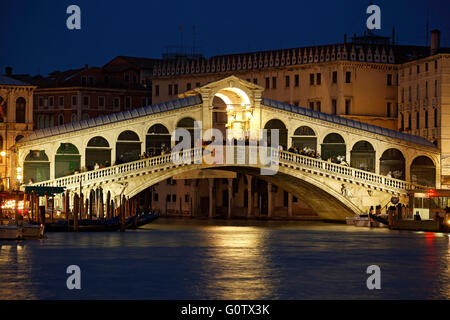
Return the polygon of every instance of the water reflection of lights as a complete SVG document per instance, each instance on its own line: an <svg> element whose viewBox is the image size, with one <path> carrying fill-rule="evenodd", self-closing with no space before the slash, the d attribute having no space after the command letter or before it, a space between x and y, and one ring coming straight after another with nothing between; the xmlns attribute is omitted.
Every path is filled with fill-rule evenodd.
<svg viewBox="0 0 450 320"><path fill-rule="evenodd" d="M270 298L274 291L268 262L269 258L265 249L266 245L265 240L265 233L255 227L215 226L210 228L212 236L208 238L208 245L212 250L209 259L203 267L205 268L205 274L208 278L207 290L215 293L220 292L220 299L265 299Z"/></svg>

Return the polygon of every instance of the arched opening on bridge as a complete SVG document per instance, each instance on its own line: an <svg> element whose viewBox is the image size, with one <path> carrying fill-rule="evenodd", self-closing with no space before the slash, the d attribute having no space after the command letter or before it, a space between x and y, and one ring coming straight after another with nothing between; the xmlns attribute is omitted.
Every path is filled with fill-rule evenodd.
<svg viewBox="0 0 450 320"><path fill-rule="evenodd" d="M369 142L365 141L358 141L353 147L351 151L351 167L371 172L375 172L375 151L373 147Z"/></svg>
<svg viewBox="0 0 450 320"><path fill-rule="evenodd" d="M321 158L324 160L332 159L332 161L336 161L338 157L346 157L346 146L345 141L342 136L336 133L330 133L325 137L321 146Z"/></svg>
<svg viewBox="0 0 450 320"><path fill-rule="evenodd" d="M380 159L380 174L384 175L388 175L390 174L393 178L405 180L405 159L401 151L395 148L391 148L384 151Z"/></svg>
<svg viewBox="0 0 450 320"><path fill-rule="evenodd" d="M126 130L120 134L116 143L116 164L126 163L129 162L134 161L139 159L141 152L141 143L138 135L134 132L130 130Z"/></svg>
<svg viewBox="0 0 450 320"><path fill-rule="evenodd" d="M80 160L81 156L76 146L70 143L61 143L61 144L56 153L55 158L55 178L57 178L73 174L76 171L80 171Z"/></svg>
<svg viewBox="0 0 450 320"><path fill-rule="evenodd" d="M250 126L250 121L253 117L253 111L248 94L242 89L234 87L227 87L216 92L213 101L213 114L212 112L213 127L218 129L222 132L224 139L230 140L233 139L245 139L244 132L248 130Z"/></svg>
<svg viewBox="0 0 450 320"><path fill-rule="evenodd" d="M436 184L436 170L435 166L433 162L429 157L425 156L420 156L415 158L412 163L410 168L411 180L414 183L425 186L434 187Z"/></svg>
<svg viewBox="0 0 450 320"><path fill-rule="evenodd" d="M279 145L283 146L284 151L285 150L287 149L287 145L288 131L285 125L281 120L277 119L273 119L269 121L268 121L264 127L267 131L267 144L268 146L272 146L272 137L271 139L272 130L278 130L279 134Z"/></svg>
<svg viewBox="0 0 450 320"><path fill-rule="evenodd" d="M213 102L212 117L212 127L220 130L224 139L226 138L226 129L228 121L227 112L227 100L229 103L229 100L224 96L220 94L214 96Z"/></svg>
<svg viewBox="0 0 450 320"><path fill-rule="evenodd" d="M27 183L31 182L36 183L36 182L45 181L50 179L50 164L49 159L44 150L31 150L25 159L24 164L24 181Z"/></svg>
<svg viewBox="0 0 450 320"><path fill-rule="evenodd" d="M168 130L164 125L160 124L155 124L150 127L147 133L146 138L146 152L153 156L156 155L160 155L163 148L168 147L170 148L171 144L171 135Z"/></svg>
<svg viewBox="0 0 450 320"><path fill-rule="evenodd" d="M96 164L106 167L110 166L111 160L111 149L107 140L101 136L97 136L90 139L87 145L86 150L86 164L87 169L92 170Z"/></svg>
<svg viewBox="0 0 450 320"><path fill-rule="evenodd" d="M176 128L178 129L180 128L185 129L189 132L191 139L190 144L192 149L194 147L195 143L195 130L199 130L198 126L193 118L187 117L185 117L180 120L177 124ZM182 137L175 142L177 143L182 142Z"/></svg>
<svg viewBox="0 0 450 320"><path fill-rule="evenodd" d="M294 134L292 138L292 147L295 147L301 149L299 150L310 149L316 152L317 150L317 138L315 132L310 127L306 126L301 126L295 130Z"/></svg>

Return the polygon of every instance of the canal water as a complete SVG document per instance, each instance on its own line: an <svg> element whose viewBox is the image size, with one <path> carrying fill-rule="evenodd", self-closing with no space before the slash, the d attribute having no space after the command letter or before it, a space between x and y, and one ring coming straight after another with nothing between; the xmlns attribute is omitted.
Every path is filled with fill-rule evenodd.
<svg viewBox="0 0 450 320"><path fill-rule="evenodd" d="M190 220L161 218L142 229L120 233L50 233L44 241L0 242L0 299L450 299L450 236L445 234L391 231L384 229L367 229L344 225L310 222ZM70 265L78 265L81 269L81 290L68 290L66 268ZM367 267L371 265L379 265L381 272L381 290L367 290Z"/></svg>

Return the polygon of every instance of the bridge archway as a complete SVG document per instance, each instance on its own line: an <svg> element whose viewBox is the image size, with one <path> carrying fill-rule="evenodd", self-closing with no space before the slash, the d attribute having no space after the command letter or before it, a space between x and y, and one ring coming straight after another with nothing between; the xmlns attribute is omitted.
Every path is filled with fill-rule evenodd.
<svg viewBox="0 0 450 320"><path fill-rule="evenodd" d="M141 152L141 142L139 138L138 134L130 130L126 130L121 133L118 137L116 144L116 163L124 163L134 161L139 159Z"/></svg>
<svg viewBox="0 0 450 320"><path fill-rule="evenodd" d="M56 153L55 158L55 178L66 176L72 174L76 171L80 171L80 162L81 156L77 147L70 143L61 143Z"/></svg>
<svg viewBox="0 0 450 320"><path fill-rule="evenodd" d="M363 140L355 143L351 151L351 164L350 162L351 167L371 172L375 172L375 150L371 143L367 141Z"/></svg>
<svg viewBox="0 0 450 320"><path fill-rule="evenodd" d="M332 158L334 162L338 157L346 157L346 146L344 138L340 134L336 133L329 133L324 139L321 148L321 159L326 160Z"/></svg>
<svg viewBox="0 0 450 320"><path fill-rule="evenodd" d="M96 163L101 166L108 167L111 163L111 149L108 141L104 138L100 136L97 136L90 139L85 150L85 157L86 155L85 165L89 170L93 169Z"/></svg>
<svg viewBox="0 0 450 320"><path fill-rule="evenodd" d="M36 182L45 181L50 179L50 163L49 159L44 150L31 150L25 159L23 167L24 167L24 180L27 184L30 180L35 183Z"/></svg>
<svg viewBox="0 0 450 320"><path fill-rule="evenodd" d="M424 186L435 187L436 183L436 168L433 160L426 156L419 156L414 159L411 164L410 169L411 178L412 182Z"/></svg>
<svg viewBox="0 0 450 320"><path fill-rule="evenodd" d="M193 148L195 144L195 131L198 130L198 126L194 118L188 117L184 117L177 122L176 129L184 129L188 131L190 135L191 139L190 144L191 142L191 147ZM182 139L182 138L174 142L178 143L183 140Z"/></svg>
<svg viewBox="0 0 450 320"><path fill-rule="evenodd" d="M398 179L405 180L405 172L406 167L405 163L405 159L402 152L395 148L391 148L384 151L380 159L380 174L385 175L391 174L391 176Z"/></svg>
<svg viewBox="0 0 450 320"><path fill-rule="evenodd" d="M301 150L305 148L311 149L315 151L316 153L317 149L317 138L316 134L313 129L307 126L301 126L296 129L292 138L292 146L300 149Z"/></svg>
<svg viewBox="0 0 450 320"><path fill-rule="evenodd" d="M287 147L288 131L284 122L278 119L271 119L266 123L264 127L267 131L267 145L271 147L271 131L274 130L279 130L279 143L286 151Z"/></svg>
<svg viewBox="0 0 450 320"><path fill-rule="evenodd" d="M171 135L166 127L162 124L157 123L151 126L148 131L146 137L146 152L150 153L150 155L161 155L161 150L165 147L170 147L171 143Z"/></svg>
<svg viewBox="0 0 450 320"><path fill-rule="evenodd" d="M19 123L25 123L26 121L26 102L25 98L21 97L19 97L16 101L16 122Z"/></svg>

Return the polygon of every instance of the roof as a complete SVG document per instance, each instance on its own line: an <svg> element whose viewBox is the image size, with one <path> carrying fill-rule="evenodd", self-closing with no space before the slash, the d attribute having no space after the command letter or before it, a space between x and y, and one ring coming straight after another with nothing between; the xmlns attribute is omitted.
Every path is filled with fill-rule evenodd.
<svg viewBox="0 0 450 320"><path fill-rule="evenodd" d="M31 84L20 81L13 78L2 75L0 75L0 85L4 85L21 86L32 86Z"/></svg>
<svg viewBox="0 0 450 320"><path fill-rule="evenodd" d="M20 143L48 137L77 131L109 124L121 122L145 116L183 108L201 104L202 100L200 95L199 95L178 99L162 103L121 112L109 114L93 118L72 123L34 131L31 134L20 140Z"/></svg>
<svg viewBox="0 0 450 320"><path fill-rule="evenodd" d="M266 106L281 110L299 114L309 117L357 129L385 136L391 138L435 148L437 147L431 142L422 137L408 134L385 128L376 126L346 118L317 111L280 102L266 98L262 98L261 104Z"/></svg>

